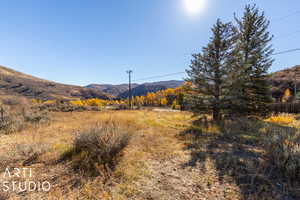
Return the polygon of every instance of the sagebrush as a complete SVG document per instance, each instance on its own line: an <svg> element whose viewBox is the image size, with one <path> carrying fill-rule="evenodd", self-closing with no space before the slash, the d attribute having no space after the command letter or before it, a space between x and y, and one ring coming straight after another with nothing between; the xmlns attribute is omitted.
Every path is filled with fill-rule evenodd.
<svg viewBox="0 0 300 200"><path fill-rule="evenodd" d="M78 133L74 140L72 148L70 149L61 156L63 160L67 159L71 160L72 164L72 168L77 172L79 172L89 176L107 175L114 169L118 161L121 152L128 144L131 135L126 128L122 127L121 125L114 121L111 120L106 123L98 124L91 128L85 131Z"/></svg>

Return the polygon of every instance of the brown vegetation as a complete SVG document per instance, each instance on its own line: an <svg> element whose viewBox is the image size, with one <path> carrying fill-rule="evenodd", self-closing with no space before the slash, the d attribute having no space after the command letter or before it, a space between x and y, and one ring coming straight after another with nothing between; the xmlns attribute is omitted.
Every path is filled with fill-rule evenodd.
<svg viewBox="0 0 300 200"><path fill-rule="evenodd" d="M31 124L43 123L48 121L47 114L46 112L41 112L39 108L38 107L34 107L30 102L23 98L18 98L14 97L16 98L8 98L4 99L0 105L0 134L9 134L23 129L27 126Z"/></svg>
<svg viewBox="0 0 300 200"><path fill-rule="evenodd" d="M299 145L299 121L286 122L291 120L274 120L274 116L272 120L263 121L252 118L242 118L231 121L224 121L221 125L207 124L198 124L197 129L193 126L182 134L189 142L188 148L192 150L192 159L185 165L190 166L200 166L203 174L210 170L205 164L209 162L212 162L218 174L219 179L225 183L234 184L239 188L227 188L222 198L229 199L298 199L300 195L299 191L300 185L298 177L300 172ZM284 125L280 125L282 121ZM279 118L284 119L284 116Z"/></svg>
<svg viewBox="0 0 300 200"><path fill-rule="evenodd" d="M209 115L203 122L197 121L187 112L124 111L86 112L58 113L49 113L50 120L48 124L39 124L35 126L29 126L22 130L13 134L0 136L1 151L0 156L1 161L0 174L7 166L16 167L25 166L34 170L35 176L32 180L37 181L47 180L52 184L51 193L39 192L9 193L10 199L184 199L285 199L299 199L299 185L298 181L299 169L298 128L300 123L296 116L290 115L273 116L266 120L244 118L233 121L228 120L220 125L211 124Z"/></svg>
<svg viewBox="0 0 300 200"><path fill-rule="evenodd" d="M0 66L0 94L10 95L17 96L23 96L31 98L42 99L57 99L92 98L100 98L107 99L110 97L104 93L99 91L99 90L70 85L62 84L49 81L41 79L28 75L18 72L2 66Z"/></svg>
<svg viewBox="0 0 300 200"><path fill-rule="evenodd" d="M112 120L108 120L89 129L78 134L77 135L70 150L63 154L61 160L71 160L73 169L78 172L90 176L102 176L104 177L110 174L114 169L117 164L119 154L128 144L130 138L130 134L125 127L121 127L119 123Z"/></svg>

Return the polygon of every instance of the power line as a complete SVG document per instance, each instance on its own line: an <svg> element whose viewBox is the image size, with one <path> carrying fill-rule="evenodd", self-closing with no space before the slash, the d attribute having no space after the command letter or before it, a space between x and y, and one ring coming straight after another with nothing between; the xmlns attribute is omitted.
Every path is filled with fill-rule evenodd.
<svg viewBox="0 0 300 200"><path fill-rule="evenodd" d="M300 48L294 48L296 49L291 49L283 51L276 52L270 55L273 55L271 56L278 55L288 53L290 53L296 51L300 51ZM300 30L298 31L299 33L300 31Z"/></svg>
<svg viewBox="0 0 300 200"><path fill-rule="evenodd" d="M134 81L138 81L152 79L165 77L170 76L181 74L184 74L186 72L175 72L177 73L172 73L168 74L155 76L142 78L140 79L132 80Z"/></svg>
<svg viewBox="0 0 300 200"><path fill-rule="evenodd" d="M184 74L187 72L175 72L177 73L173 73L161 75L148 77L143 78L134 80L132 81L139 81L153 79L166 77L180 74ZM300 48L294 48L296 49L292 49L278 52L272 54L272 56L284 54L293 52L298 51L300 51Z"/></svg>
<svg viewBox="0 0 300 200"><path fill-rule="evenodd" d="M135 81L139 81L153 79L166 77L180 74L184 74L187 72L178 72L174 73L162 75L155 76L142 78L140 79L132 80ZM300 48L294 48L296 49L293 49L277 52L270 55L274 56L289 53L297 51L300 51ZM300 14L300 10L298 10L288 15L278 18L272 21L280 21L290 17L296 15ZM284 35L277 37L275 37L275 41L276 40L279 38L288 37L295 34L300 32L300 30L298 30L289 34ZM187 55L186 53L185 55ZM190 53L189 55L191 55Z"/></svg>
<svg viewBox="0 0 300 200"><path fill-rule="evenodd" d="M294 16L300 14L300 10L296 11L292 13L282 17L278 18L272 21L276 21L275 22L283 20L292 16ZM284 38L289 37L300 32L300 30L295 30L297 31L293 32L283 35L277 37L275 36L274 40L277 40L279 38Z"/></svg>
<svg viewBox="0 0 300 200"><path fill-rule="evenodd" d="M279 55L293 52L298 51L300 51L300 48L297 48L293 49L283 51L279 52L278 52L271 54L274 56L275 55Z"/></svg>
<svg viewBox="0 0 300 200"><path fill-rule="evenodd" d="M296 31L282 35L276 36L276 34L273 40L273 41L276 40L283 38L289 37L298 33L300 33L300 30L296 30ZM288 18L292 16L300 14L300 10L296 11L288 15L278 18L274 20L272 20L273 22L276 21L274 22L278 21ZM281 52L279 52L278 54L276 53L271 55L277 55L280 53L281 55ZM187 55L192 55L190 54L184 54Z"/></svg>
<svg viewBox="0 0 300 200"><path fill-rule="evenodd" d="M297 11L296 11L288 15L278 18L274 20L271 20L274 22L275 20L275 22L283 20L292 16L300 14L300 10L299 10ZM275 36L274 40L276 40L280 38L284 38L289 37L300 32L300 30L296 30L298 31L293 32L283 35Z"/></svg>

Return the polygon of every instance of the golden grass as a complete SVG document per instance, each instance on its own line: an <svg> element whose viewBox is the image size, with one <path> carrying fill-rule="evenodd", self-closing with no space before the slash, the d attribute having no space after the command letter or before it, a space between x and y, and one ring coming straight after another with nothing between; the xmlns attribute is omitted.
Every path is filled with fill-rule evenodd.
<svg viewBox="0 0 300 200"><path fill-rule="evenodd" d="M113 188L111 193L114 199L134 199L143 192L139 186L139 184L144 183L153 178L149 166L148 160L154 159L159 160L165 160L174 158L182 153L183 143L179 142L175 137L178 132L172 127L176 124L178 119L182 123L187 123L188 120L191 120L190 114L184 113L174 115L174 113L168 113L135 111L133 112L136 117L136 123L142 127L143 127L133 140L127 149L123 159L115 171L115 178L120 183L114 188Z"/></svg>
<svg viewBox="0 0 300 200"><path fill-rule="evenodd" d="M20 132L10 135L5 135L1 137L0 144L11 155L19 155L17 160L13 162L15 166L22 165L22 162L34 153L39 151L39 156L30 167L32 168L44 178L54 177L52 192L47 194L41 193L39 198L58 199L64 199L68 198L75 199L100 199L98 198L107 199L111 198L116 199L125 199L137 197L141 192L138 185L149 180L153 177L149 168L149 160L167 160L181 155L184 144L177 139L176 135L190 123L192 116L188 113L180 113L144 111L107 111L103 112L94 112L50 113L50 123L30 127ZM88 129L95 124L104 123L109 120L113 120L120 124L125 129L133 133L132 139L123 152L123 155L112 175L111 179L114 183L113 187L108 187L99 179L86 179L82 177L78 180L78 175L70 173L68 163L55 164L56 160L63 154L71 149L76 133L81 132ZM26 155L17 146L26 148L31 147L30 152ZM6 152L0 151L0 158ZM78 185L73 189L72 183ZM11 198L18 197L15 193Z"/></svg>
<svg viewBox="0 0 300 200"><path fill-rule="evenodd" d="M144 111L117 111L57 113L50 113L50 122L46 124L36 124L14 134L0 136L0 167L11 166L22 166L23 161L37 152L39 156L27 166L33 169L38 176L33 180L49 180L53 186L50 193L42 193L26 192L23 196L13 193L9 194L11 199L22 199L23 197L34 199L115 199L119 200L134 199L171 199L183 191L188 191L208 199L243 199L243 186L238 185L235 178L231 173L236 172L245 165L251 173L259 173L252 162L252 154L258 155L267 153L261 147L250 148L249 144L254 144L265 136L256 132L265 129L258 124L244 123L242 118L236 123L241 126L232 125L227 127L228 135L222 134L223 128L216 125L201 126L192 123L194 119L190 112L168 112ZM132 134L131 140L121 153L117 165L110 175L109 179L103 181L103 177L87 177L73 171L70 161L57 162L62 155L72 149L74 140L79 132L84 132L97 124L104 124L112 120ZM275 124L297 127L299 122L295 116L282 114L277 116L273 116L265 120L275 129ZM189 159L195 159L199 162L196 167L189 163ZM220 169L225 167L226 175L220 174ZM174 190L178 184L180 184L181 189ZM152 196L148 193L160 194L157 196ZM190 196L185 199L198 199ZM178 136L188 131L183 137ZM255 197L252 199L258 199L258 192ZM245 130L244 134L237 133Z"/></svg>

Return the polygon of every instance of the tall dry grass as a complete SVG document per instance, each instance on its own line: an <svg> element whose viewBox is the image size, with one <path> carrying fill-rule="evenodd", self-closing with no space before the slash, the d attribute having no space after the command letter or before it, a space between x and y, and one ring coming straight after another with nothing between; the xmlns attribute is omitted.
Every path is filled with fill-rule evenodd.
<svg viewBox="0 0 300 200"><path fill-rule="evenodd" d="M128 144L132 133L118 122L111 119L103 123L99 123L91 127L87 130L82 131L78 133L73 142L72 147L68 151L63 153L61 160L71 160L73 169L77 172L85 175L92 176L98 176L100 175L105 176L109 175L113 171L117 164L119 158L122 151Z"/></svg>
<svg viewBox="0 0 300 200"><path fill-rule="evenodd" d="M36 167L39 173L45 175L45 180L51 180L54 187L50 194L39 194L40 199L144 199L152 188L155 178L151 162L162 163L175 160L191 152L191 162L198 161L206 166L211 166L218 173L220 180L231 179L225 184L237 184L240 190L236 190L234 194L226 194L228 199L235 199L239 195L245 199L257 199L273 195L271 189L277 195L276 183L283 184L293 187L286 182L294 183L294 191L288 187L281 197L296 192L299 172L299 133L297 129L297 117L293 116L294 122L282 124L277 121L267 121L255 119L240 118L234 121L228 121L222 125L209 124L202 127L197 124L191 124L192 118L190 113L176 113L145 111L106 111L98 112L49 113L51 124L31 127L12 135L3 135L0 142L9 159L16 158L21 166ZM194 173L200 179L207 180L205 184L212 185L211 171L206 168L204 174ZM189 137L189 141L179 139L178 135L189 126L193 127L188 131L196 137ZM181 167L189 165L191 171L196 170L190 163L182 163ZM207 189L207 185L202 185L200 191ZM210 191L215 191L221 188L215 188ZM1 160L4 155L0 153ZM249 194L243 196L243 192ZM273 174L277 174L274 179ZM29 194L24 194L26 198Z"/></svg>
<svg viewBox="0 0 300 200"><path fill-rule="evenodd" d="M282 114L278 115L274 115L265 120L257 118L241 118L224 121L218 125L213 123L205 123L194 125L184 133L188 139L187 135L193 135L189 140L192 151L194 152L190 163L199 162L201 166L212 159L221 179L225 179L226 177L230 177L239 185L243 199L267 199L300 198L299 190L300 186L300 137L299 122L296 116L288 114Z"/></svg>
<svg viewBox="0 0 300 200"><path fill-rule="evenodd" d="M39 108L32 106L28 100L21 98L5 98L7 99L3 99L0 103L0 134L8 134L16 132L21 130L27 127L28 125L33 124L43 123L48 121L48 116L47 112L43 111L40 111Z"/></svg>
<svg viewBox="0 0 300 200"><path fill-rule="evenodd" d="M284 128L272 127L266 132L264 142L267 155L271 163L278 168L281 173L288 179L292 182L300 180L300 130L296 129Z"/></svg>

